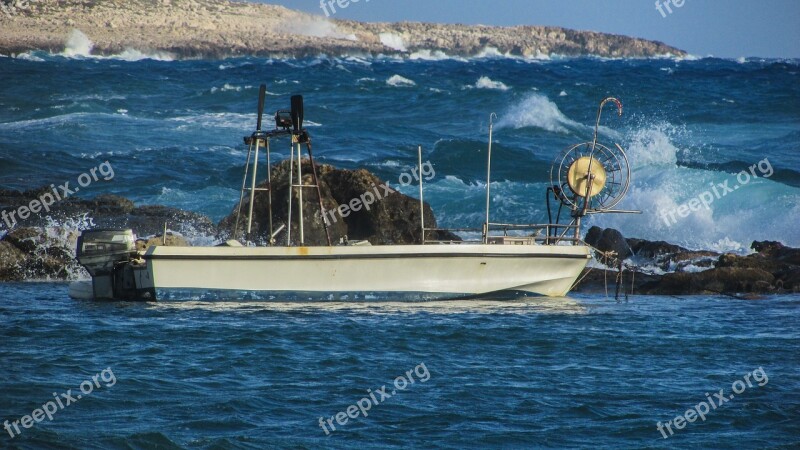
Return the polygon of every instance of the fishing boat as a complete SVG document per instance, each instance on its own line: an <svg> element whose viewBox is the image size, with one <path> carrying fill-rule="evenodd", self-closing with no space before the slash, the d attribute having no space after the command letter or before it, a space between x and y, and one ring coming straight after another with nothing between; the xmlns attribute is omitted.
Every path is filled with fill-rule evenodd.
<svg viewBox="0 0 800 450"><path fill-rule="evenodd" d="M326 225L327 246L307 246L304 237L303 190L316 188L320 204L320 214L324 214L309 133L304 127L303 96L292 96L290 109L275 112L275 129L262 130L266 87L260 86L255 131L244 139L248 149L233 239L219 246L181 247L158 245L137 251L133 230L96 229L84 231L77 242L77 260L91 274L91 281L72 283L70 294L77 298L147 301L188 298L231 300L237 299L320 300L484 298L526 295L566 296L592 257L592 249L580 239L581 220L590 214L635 212L613 209L627 193L630 181L630 170L625 152L618 144L608 147L598 142L598 131L603 107L611 101L622 115L622 104L611 96L600 103L593 141L576 144L561 151L555 159L550 172L551 185L547 188L548 224L492 223L490 217L492 122L496 115L491 114L487 157L486 216L482 227L473 229L475 240L432 240L439 229L425 227L424 214L420 214L421 241L412 245L371 245L367 242L332 242ZM270 142L279 139L291 140L288 222L273 229ZM269 240L261 246L251 243L254 197L258 191L269 196ZM267 188L258 188L256 181L261 150L267 158ZM303 185L303 149L304 145L313 183ZM419 208L424 209L422 177L419 177ZM552 220L551 197L559 204L556 220ZM249 196L249 210L242 214L242 200ZM418 151L419 170L422 171L422 149ZM563 208L570 212L561 220ZM293 215L293 202L299 202Z"/></svg>

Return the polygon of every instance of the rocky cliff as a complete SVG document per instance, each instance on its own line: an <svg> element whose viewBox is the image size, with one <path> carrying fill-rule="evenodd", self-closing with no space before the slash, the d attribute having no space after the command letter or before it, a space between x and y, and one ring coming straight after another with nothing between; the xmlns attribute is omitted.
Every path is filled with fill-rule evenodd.
<svg viewBox="0 0 800 450"><path fill-rule="evenodd" d="M14 54L37 49L58 53L63 51L71 33L77 29L86 35L93 44L92 53L102 55L118 54L127 50L167 54L177 57L197 57L216 58L241 55L288 56L407 53L418 51L440 51L452 56L472 56L486 52L528 57L546 56L555 54L572 56L591 55L606 57L648 57L660 55L684 56L685 52L661 43L623 36L542 26L497 27L416 23L368 23L325 19L321 16L298 12L279 6L222 0L0 0L0 54Z"/></svg>

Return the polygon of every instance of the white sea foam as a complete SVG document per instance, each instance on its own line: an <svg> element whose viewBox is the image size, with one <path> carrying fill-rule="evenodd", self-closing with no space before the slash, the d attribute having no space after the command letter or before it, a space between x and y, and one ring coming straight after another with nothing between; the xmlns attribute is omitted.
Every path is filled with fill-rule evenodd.
<svg viewBox="0 0 800 450"><path fill-rule="evenodd" d="M664 219L665 212L673 211L712 188L727 181L732 189L737 185L736 175L712 170L682 167L677 163L683 141L690 140L686 130L667 123L644 124L626 133L623 146L627 146L633 181L628 195L617 207L621 209L642 210L642 215L598 215L590 218L586 224L617 228L626 236L655 240L664 240L694 249L708 249L718 251L747 252L752 240L774 240L775 236L783 236L785 245L800 246L800 237L795 230L796 222L786 218L800 217L800 189L782 184L761 176L741 188L715 199L708 208L702 207L685 217L676 216L677 223Z"/></svg>
<svg viewBox="0 0 800 450"><path fill-rule="evenodd" d="M132 62L144 60L169 61L175 60L177 58L172 53L160 51L149 52L145 52L135 49L127 48L122 53L105 57L108 59L114 59Z"/></svg>
<svg viewBox="0 0 800 450"><path fill-rule="evenodd" d="M416 82L414 81L399 75L394 75L386 81L387 85L395 87L403 87L416 86Z"/></svg>
<svg viewBox="0 0 800 450"><path fill-rule="evenodd" d="M167 119L168 121L181 123L177 127L179 130L191 127L199 127L206 128L213 127L243 129L247 129L253 126L254 120L252 114L232 113L205 113L193 116L177 117Z"/></svg>
<svg viewBox="0 0 800 450"><path fill-rule="evenodd" d="M488 77L482 75L477 81L474 85L465 86L468 88L483 89L496 90L500 90L505 91L510 89L507 85L503 83L498 81L494 81Z"/></svg>
<svg viewBox="0 0 800 450"><path fill-rule="evenodd" d="M94 46L93 42L89 38L88 36L78 29L73 29L70 34L65 44L65 48L62 55L68 57L74 57L78 56L85 57L89 57Z"/></svg>
<svg viewBox="0 0 800 450"><path fill-rule="evenodd" d="M672 141L670 135L675 133L676 128L670 124L666 123L660 123L655 125L636 129L629 133L626 140L627 151L632 168L651 167L675 167L677 164L677 159L679 150Z"/></svg>
<svg viewBox="0 0 800 450"><path fill-rule="evenodd" d="M380 42L385 46L394 50L398 51L403 52L407 51L406 45L402 37L396 34L390 33L380 33L379 36Z"/></svg>
<svg viewBox="0 0 800 450"><path fill-rule="evenodd" d="M470 60L463 57L450 55L440 50L434 50L422 49L411 53L408 57L408 61L442 61L449 60L461 62L467 62Z"/></svg>
<svg viewBox="0 0 800 450"><path fill-rule="evenodd" d="M543 129L547 131L561 133L568 133L570 129L580 128L584 126L566 117L559 109L557 105L546 96L538 93L531 93L520 103L510 108L501 118L497 125L500 128L507 127L518 128L534 127Z"/></svg>
<svg viewBox="0 0 800 450"><path fill-rule="evenodd" d="M18 59L25 60L35 62L42 62L46 61L42 58L33 54L32 52L27 52L16 55L16 59Z"/></svg>
<svg viewBox="0 0 800 450"><path fill-rule="evenodd" d="M159 51L151 52L143 52L137 49L127 48L119 54L108 56L92 55L94 44L88 36L78 29L73 29L68 38L65 44L65 49L60 55L65 57L72 58L110 59L127 61L131 62L144 60L148 59L162 61L173 61L176 56L168 52Z"/></svg>

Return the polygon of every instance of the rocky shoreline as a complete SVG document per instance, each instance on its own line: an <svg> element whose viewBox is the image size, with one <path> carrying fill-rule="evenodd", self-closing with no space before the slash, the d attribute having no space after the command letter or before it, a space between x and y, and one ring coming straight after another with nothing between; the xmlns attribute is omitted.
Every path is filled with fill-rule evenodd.
<svg viewBox="0 0 800 450"><path fill-rule="evenodd" d="M715 294L732 296L800 293L800 249L788 248L777 242L753 242L750 255L722 254L711 251L694 251L666 242L624 238L617 230L592 227L584 239L597 250L596 263L585 271L574 293L609 293L610 297L634 294L667 295ZM201 237L205 243L222 242L233 237L237 208L245 211L250 207L247 199L218 223L201 214L163 206L137 206L127 198L111 195L103 195L90 200L73 198L53 205L47 215L32 215L23 223L7 232L4 224L0 234L0 281L49 280L72 280L88 276L74 260L75 248L80 230L91 227L112 228L132 228L139 237L148 236L137 243L142 250L150 245L164 243L163 229L167 226L166 245L191 245L186 236ZM369 210L362 209L330 221L331 240L367 240L374 244L412 244L420 241L418 200L399 193L386 191L387 195L374 203ZM348 170L321 164L318 168L323 207L330 212L367 191L373 192L386 183L366 170ZM304 198L305 232L308 244L325 246L326 242L322 219L318 212L319 201L314 190L307 190ZM275 227L286 222L288 194L288 163L284 161L273 168L273 207ZM255 196L253 230L256 241L267 242L269 238L266 194L260 192ZM0 210L12 211L29 204L49 188L24 192L0 190ZM435 229L437 220L427 203L424 209L425 223ZM459 236L444 232L426 238L458 242ZM309 161L304 161L304 184L312 184Z"/></svg>
<svg viewBox="0 0 800 450"><path fill-rule="evenodd" d="M0 54L13 55L37 49L61 54L73 30L79 30L92 42L92 55L114 55L129 51L179 58L222 58L236 56L288 56L408 54L416 52L442 52L448 55L467 57L488 53L533 58L555 55L573 56L628 57L686 56L686 52L659 42L618 35L543 26L500 27L419 23L369 23L341 20L328 20L321 16L304 13L273 5L216 0L0 0Z"/></svg>

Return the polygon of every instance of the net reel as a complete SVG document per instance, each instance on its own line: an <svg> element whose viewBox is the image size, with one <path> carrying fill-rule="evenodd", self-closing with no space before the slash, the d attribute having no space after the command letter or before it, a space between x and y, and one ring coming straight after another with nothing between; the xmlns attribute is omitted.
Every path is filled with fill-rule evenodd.
<svg viewBox="0 0 800 450"><path fill-rule="evenodd" d="M580 217L588 214L610 212L626 196L630 183L630 166L624 149L616 143L611 147L598 143L598 132L602 110L606 103L611 102L616 104L620 117L623 111L621 101L609 96L601 102L598 112L593 141L576 144L561 151L553 162L550 177L552 188L560 202L571 209L573 217Z"/></svg>

